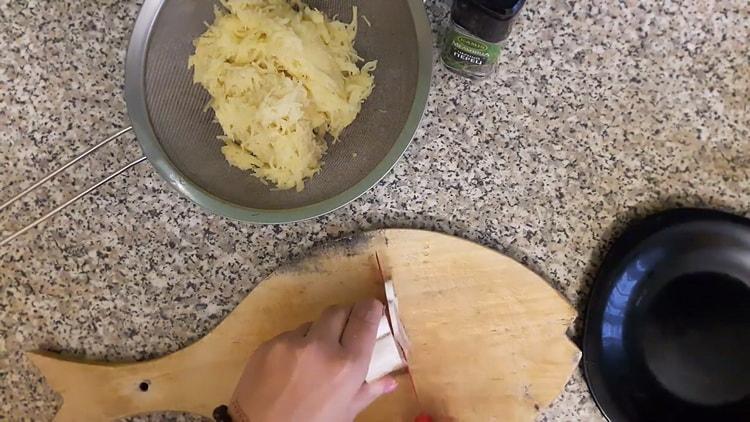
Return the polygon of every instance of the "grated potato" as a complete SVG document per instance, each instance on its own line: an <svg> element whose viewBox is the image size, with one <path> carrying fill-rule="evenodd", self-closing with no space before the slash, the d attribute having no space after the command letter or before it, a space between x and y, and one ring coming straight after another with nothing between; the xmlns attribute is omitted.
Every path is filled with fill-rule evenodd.
<svg viewBox="0 0 750 422"><path fill-rule="evenodd" d="M215 20L195 42L195 52L188 63L194 70L194 81L201 84L211 95L210 105L224 133L222 151L230 165L249 171L280 189L304 189L304 181L318 172L327 147L325 136L329 133L335 141L344 128L353 122L360 110L361 104L371 93L374 85L372 73L377 63L373 61L357 66L361 60L353 46L357 30L357 14L354 8L352 22L348 24L328 19L320 12L301 3L284 0L223 0L224 10L217 10Z"/></svg>

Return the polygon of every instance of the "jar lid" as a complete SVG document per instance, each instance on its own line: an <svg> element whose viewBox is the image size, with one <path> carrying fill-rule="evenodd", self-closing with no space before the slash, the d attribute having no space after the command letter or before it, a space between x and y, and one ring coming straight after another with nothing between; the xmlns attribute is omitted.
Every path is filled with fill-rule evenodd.
<svg viewBox="0 0 750 422"><path fill-rule="evenodd" d="M507 38L511 31L513 22L527 0L454 0L451 12L451 17L454 22L471 33L486 41L493 42L498 42Z"/></svg>

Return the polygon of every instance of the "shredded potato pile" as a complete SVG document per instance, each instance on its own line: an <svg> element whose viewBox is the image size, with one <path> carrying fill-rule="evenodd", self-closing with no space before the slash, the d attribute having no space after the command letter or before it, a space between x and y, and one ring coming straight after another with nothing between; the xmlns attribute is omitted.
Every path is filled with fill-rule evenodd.
<svg viewBox="0 0 750 422"><path fill-rule="evenodd" d="M321 160L327 148L325 137L329 133L335 141L343 129L351 123L360 111L361 103L371 94L374 84L372 73L377 62L366 62L360 69L356 63L362 61L353 46L357 29L355 8L352 22L348 24L326 18L322 13L303 4L286 0L223 0L224 10L217 10L215 20L195 42L195 51L188 64L194 68L194 81L201 84L212 96L210 105L224 132L222 151L230 165L246 170L282 189L296 188L300 192L304 187L304 180L311 177L320 170Z"/></svg>

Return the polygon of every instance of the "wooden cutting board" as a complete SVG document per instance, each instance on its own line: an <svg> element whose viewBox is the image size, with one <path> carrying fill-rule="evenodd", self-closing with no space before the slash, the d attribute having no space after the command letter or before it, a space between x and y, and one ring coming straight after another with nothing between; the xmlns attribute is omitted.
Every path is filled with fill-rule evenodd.
<svg viewBox="0 0 750 422"><path fill-rule="evenodd" d="M49 353L35 352L27 354L53 388L62 395L63 403L55 419L61 421L103 421L146 412L172 410L210 416L215 406L227 402L249 354L262 342L317 317L328 305L353 302L363 297L384 297L375 257L377 251L385 270L391 274L395 287L401 319L410 341L410 370L414 387L406 374L399 375L400 389L378 400L359 417L358 421L411 421L421 410L431 414L436 421L528 421L559 394L581 356L579 351L564 334L576 313L543 279L517 262L490 249L453 237L426 231L389 229L367 233L326 246L299 262L278 269L250 293L225 320L199 341L175 353L145 362L116 364L68 360Z"/></svg>

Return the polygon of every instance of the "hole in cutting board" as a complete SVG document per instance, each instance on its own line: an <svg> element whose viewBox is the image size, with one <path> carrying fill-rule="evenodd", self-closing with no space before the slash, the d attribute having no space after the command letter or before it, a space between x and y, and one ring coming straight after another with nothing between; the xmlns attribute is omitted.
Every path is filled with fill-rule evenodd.
<svg viewBox="0 0 750 422"><path fill-rule="evenodd" d="M139 385L139 390L143 392L147 392L149 389L150 385L150 381L146 380L144 381L142 381Z"/></svg>

